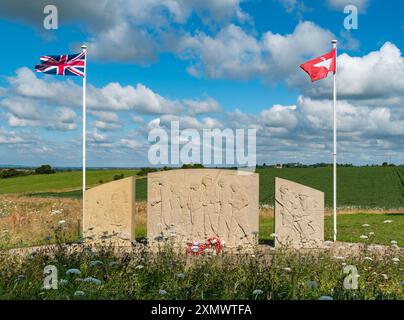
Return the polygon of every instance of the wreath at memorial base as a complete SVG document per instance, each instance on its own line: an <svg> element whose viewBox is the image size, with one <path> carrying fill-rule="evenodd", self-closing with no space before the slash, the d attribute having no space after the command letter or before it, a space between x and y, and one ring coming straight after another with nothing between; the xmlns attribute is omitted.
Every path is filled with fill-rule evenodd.
<svg viewBox="0 0 404 320"><path fill-rule="evenodd" d="M223 244L221 240L217 237L209 237L206 242L193 241L188 243L188 246L187 253L193 256L198 256L203 254L204 253L209 253L209 252L217 255L221 252L223 248Z"/></svg>

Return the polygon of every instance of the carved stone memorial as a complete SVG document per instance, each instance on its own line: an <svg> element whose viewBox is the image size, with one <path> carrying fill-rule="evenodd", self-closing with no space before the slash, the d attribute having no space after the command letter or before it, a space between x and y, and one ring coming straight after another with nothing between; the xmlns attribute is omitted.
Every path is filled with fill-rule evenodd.
<svg viewBox="0 0 404 320"><path fill-rule="evenodd" d="M296 248L305 248L318 247L322 245L324 240L324 193L322 192L294 182L278 178L275 178L275 232L276 236L275 241L276 246L281 245Z"/></svg>
<svg viewBox="0 0 404 320"><path fill-rule="evenodd" d="M257 174L247 173L241 174L236 170L213 169L182 169L150 173L148 177L148 210L147 233L149 242L154 243L162 239L174 239L176 243L184 245L189 242L196 241L204 242L211 237L217 237L224 242L226 247L232 248L256 244L258 239L259 199L259 178Z"/></svg>
<svg viewBox="0 0 404 320"><path fill-rule="evenodd" d="M86 240L90 240L94 242L111 242L115 245L127 246L131 244L131 241L135 239L134 228L135 204L135 178L131 177L103 184L85 191L85 198L83 220L83 235Z"/></svg>

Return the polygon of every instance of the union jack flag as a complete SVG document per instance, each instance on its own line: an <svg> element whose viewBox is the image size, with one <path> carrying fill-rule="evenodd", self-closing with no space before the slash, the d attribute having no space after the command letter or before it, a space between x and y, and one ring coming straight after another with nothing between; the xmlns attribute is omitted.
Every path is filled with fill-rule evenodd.
<svg viewBox="0 0 404 320"><path fill-rule="evenodd" d="M78 76L85 77L85 52L80 53L72 55L55 55L43 56L40 58L41 64L35 66L35 71L50 74L68 76Z"/></svg>

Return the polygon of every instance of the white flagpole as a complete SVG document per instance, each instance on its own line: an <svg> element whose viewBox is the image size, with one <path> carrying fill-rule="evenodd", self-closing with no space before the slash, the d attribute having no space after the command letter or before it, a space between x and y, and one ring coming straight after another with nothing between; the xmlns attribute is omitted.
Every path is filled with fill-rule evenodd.
<svg viewBox="0 0 404 320"><path fill-rule="evenodd" d="M334 226L333 239L335 243L337 240L337 124L336 101L337 97L336 78L336 73L337 69L335 69L333 76L333 228ZM337 60L337 40L332 40L333 47L336 51L335 54Z"/></svg>
<svg viewBox="0 0 404 320"><path fill-rule="evenodd" d="M83 121L82 136L82 154L83 152L82 159L82 180L83 210L83 216L84 214L85 199L86 181L86 81L87 73L86 75L87 53L87 47L86 45L82 45L81 47L85 53L85 64L84 68L83 87L83 104L82 117Z"/></svg>

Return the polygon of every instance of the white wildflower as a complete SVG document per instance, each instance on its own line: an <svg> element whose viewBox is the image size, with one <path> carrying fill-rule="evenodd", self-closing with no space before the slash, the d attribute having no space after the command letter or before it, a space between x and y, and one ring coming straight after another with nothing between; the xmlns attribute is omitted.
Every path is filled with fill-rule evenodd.
<svg viewBox="0 0 404 320"><path fill-rule="evenodd" d="M259 295L263 294L263 291L259 289L255 289L253 292L253 295Z"/></svg>
<svg viewBox="0 0 404 320"><path fill-rule="evenodd" d="M162 289L160 289L159 292L160 295L166 295L167 293L167 291Z"/></svg>
<svg viewBox="0 0 404 320"><path fill-rule="evenodd" d="M366 235L361 235L360 238L363 239L368 239L368 236Z"/></svg>
<svg viewBox="0 0 404 320"><path fill-rule="evenodd" d="M67 276L69 274L73 274L80 275L81 273L82 272L78 269L72 268L73 269L68 269L66 272Z"/></svg>
<svg viewBox="0 0 404 320"><path fill-rule="evenodd" d="M90 261L89 264L91 266L95 266L104 264L103 263L103 262L99 260L92 260L94 261Z"/></svg>
<svg viewBox="0 0 404 320"><path fill-rule="evenodd" d="M79 290L74 292L74 296L83 296L85 293L82 291Z"/></svg>
<svg viewBox="0 0 404 320"><path fill-rule="evenodd" d="M101 281L95 278L91 277L86 277L88 278L84 278L83 281L84 282L95 283L93 284L100 285L101 283Z"/></svg>

